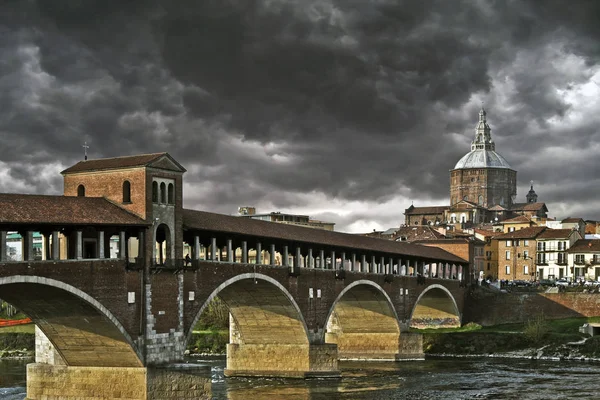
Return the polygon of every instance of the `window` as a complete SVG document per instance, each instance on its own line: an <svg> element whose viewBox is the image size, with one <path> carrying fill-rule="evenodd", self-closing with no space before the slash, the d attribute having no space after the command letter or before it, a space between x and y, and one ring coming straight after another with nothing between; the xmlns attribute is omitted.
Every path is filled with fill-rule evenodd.
<svg viewBox="0 0 600 400"><path fill-rule="evenodd" d="M166 202L166 185L164 182L160 184L160 202L161 204L165 204Z"/></svg>
<svg viewBox="0 0 600 400"><path fill-rule="evenodd" d="M509 250L508 249L505 253L505 258L506 260L510 260L511 259L511 255Z"/></svg>
<svg viewBox="0 0 600 400"><path fill-rule="evenodd" d="M537 245L537 250L540 251L545 251L545 242L538 242Z"/></svg>
<svg viewBox="0 0 600 400"><path fill-rule="evenodd" d="M510 266L508 265L505 266L506 275L510 275Z"/></svg>
<svg viewBox="0 0 600 400"><path fill-rule="evenodd" d="M85 197L85 186L83 185L79 185L77 188L77 196L80 197Z"/></svg>
<svg viewBox="0 0 600 400"><path fill-rule="evenodd" d="M512 241L508 240L506 242L506 247L511 247L512 245Z"/></svg>
<svg viewBox="0 0 600 400"><path fill-rule="evenodd" d="M530 257L529 258L529 254L528 250L525 250L523 253L523 259L529 259Z"/></svg>
<svg viewBox="0 0 600 400"><path fill-rule="evenodd" d="M168 186L168 204L174 204L174 186L171 182Z"/></svg>
<svg viewBox="0 0 600 400"><path fill-rule="evenodd" d="M487 269L489 272L490 268L490 263L487 263Z"/></svg>
<svg viewBox="0 0 600 400"><path fill-rule="evenodd" d="M131 189L130 182L126 180L123 183L123 203L130 203L131 201Z"/></svg>
<svg viewBox="0 0 600 400"><path fill-rule="evenodd" d="M579 254L575 255L575 263L578 264L583 264L585 263L585 259L583 254Z"/></svg>
<svg viewBox="0 0 600 400"><path fill-rule="evenodd" d="M483 205L483 197L481 194L478 198L478 203L479 205Z"/></svg>
<svg viewBox="0 0 600 400"><path fill-rule="evenodd" d="M468 201L468 197L466 194L463 198L463 200Z"/></svg>
<svg viewBox="0 0 600 400"><path fill-rule="evenodd" d="M518 247L520 245L520 241L519 240L515 240L514 242L514 246Z"/></svg>
<svg viewBox="0 0 600 400"><path fill-rule="evenodd" d="M529 240L524 240L523 242L523 246L528 247L529 245Z"/></svg>
<svg viewBox="0 0 600 400"><path fill-rule="evenodd" d="M524 265L524 270L523 270L525 275L528 275L529 273L529 269L528 265Z"/></svg>
<svg viewBox="0 0 600 400"><path fill-rule="evenodd" d="M158 184L155 180L152 184L152 202L154 203L158 203Z"/></svg>
<svg viewBox="0 0 600 400"><path fill-rule="evenodd" d="M509 227L508 230L508 232L514 232L515 231L515 227Z"/></svg>

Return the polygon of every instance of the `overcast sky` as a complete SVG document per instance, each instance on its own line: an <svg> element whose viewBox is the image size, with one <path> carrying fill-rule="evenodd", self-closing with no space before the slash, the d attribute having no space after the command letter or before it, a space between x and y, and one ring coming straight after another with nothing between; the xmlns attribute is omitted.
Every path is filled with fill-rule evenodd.
<svg viewBox="0 0 600 400"><path fill-rule="evenodd" d="M0 181L2 192L62 194L61 170L83 159L83 142L88 142L90 159L167 151L185 167L184 207L235 215L239 206L255 206L258 212L280 211L305 214L336 223L336 231L363 232L400 226L408 206L446 205L449 201L449 171L470 148L481 103L485 106L497 150L518 173L517 201L524 203L530 180L553 218L573 216L600 220L600 1L372 0L117 0L4 0L0 9Z"/></svg>

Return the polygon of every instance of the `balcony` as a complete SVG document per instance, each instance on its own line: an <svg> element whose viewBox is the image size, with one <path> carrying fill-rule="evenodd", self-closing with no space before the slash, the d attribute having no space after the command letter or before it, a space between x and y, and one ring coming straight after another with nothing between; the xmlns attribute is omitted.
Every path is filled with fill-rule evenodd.
<svg viewBox="0 0 600 400"><path fill-rule="evenodd" d="M574 264L579 265L585 265L585 259L576 259L574 262Z"/></svg>

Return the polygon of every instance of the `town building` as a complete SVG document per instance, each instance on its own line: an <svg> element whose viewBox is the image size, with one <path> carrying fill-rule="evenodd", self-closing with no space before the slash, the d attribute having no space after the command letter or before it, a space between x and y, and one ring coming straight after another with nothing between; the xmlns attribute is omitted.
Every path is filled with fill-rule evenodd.
<svg viewBox="0 0 600 400"><path fill-rule="evenodd" d="M479 113L479 119L476 129L475 139L471 142L471 151L461 158L450 172L450 207L462 200L469 201L483 207L487 208L497 205L511 207L516 196L516 183L517 173L500 154L495 151L495 144L491 136L491 129L487 122L486 111L482 108Z"/></svg>
<svg viewBox="0 0 600 400"><path fill-rule="evenodd" d="M588 280L589 279L598 281L600 278L600 239L580 239L573 244L567 251L568 259L568 264L574 271L576 270L580 278Z"/></svg>
<svg viewBox="0 0 600 400"><path fill-rule="evenodd" d="M459 160L450 172L450 204L441 206L417 207L412 205L404 211L404 225L446 225L455 229L466 229L485 223L504 220L520 215L528 217L534 220L547 218L548 210L545 203L540 203L532 184L527 194L525 203L516 203L517 185L517 173L502 156L498 153L491 135L491 129L487 122L487 112L482 108L479 113L479 119L475 131L475 137L471 144L470 151Z"/></svg>
<svg viewBox="0 0 600 400"><path fill-rule="evenodd" d="M537 244L536 251L536 266L538 279L553 279L566 278L571 280L579 277L583 277L585 273L582 268L568 268L568 261L567 252L572 245L583 237L577 229L546 229L536 237Z"/></svg>
<svg viewBox="0 0 600 400"><path fill-rule="evenodd" d="M256 219L271 222L298 225L313 228L333 231L335 223L331 222L328 222L312 219L307 215L303 215L279 212L261 213L256 213L256 208L248 206L238 207L238 213L240 217L244 217L252 219Z"/></svg>
<svg viewBox="0 0 600 400"><path fill-rule="evenodd" d="M464 238L442 239L419 240L412 243L432 247L436 247L469 261L469 270L473 273L472 278L476 280L482 277L482 273L484 257L484 248L485 242L472 237L462 237Z"/></svg>
<svg viewBox="0 0 600 400"><path fill-rule="evenodd" d="M537 237L548 228L544 227L533 226L495 236L491 239L497 241L498 255L498 269L497 274L494 278L507 281L522 280L531 281L535 279L536 241Z"/></svg>
<svg viewBox="0 0 600 400"><path fill-rule="evenodd" d="M478 229L474 229L473 232L474 237L484 243L482 265L478 262L474 262L474 266L480 274L479 278L494 280L498 275L498 240L492 240L494 235L498 235L498 233L493 231Z"/></svg>

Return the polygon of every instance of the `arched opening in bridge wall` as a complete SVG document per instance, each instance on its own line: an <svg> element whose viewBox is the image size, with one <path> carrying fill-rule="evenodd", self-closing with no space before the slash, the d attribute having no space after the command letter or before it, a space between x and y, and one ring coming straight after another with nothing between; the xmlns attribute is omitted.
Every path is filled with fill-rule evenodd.
<svg viewBox="0 0 600 400"><path fill-rule="evenodd" d="M154 258L156 263L161 264L165 264L167 260L172 260L172 241L171 232L169 228L166 224L161 224L156 227L155 237Z"/></svg>
<svg viewBox="0 0 600 400"><path fill-rule="evenodd" d="M371 281L357 281L345 288L336 300L329 314L325 336L325 342L338 345L338 358L343 359L396 359L399 352L400 340L400 328L397 315L390 299L383 289Z"/></svg>
<svg viewBox="0 0 600 400"><path fill-rule="evenodd" d="M417 300L413 309L410 319L410 327L421 329L461 327L461 315L455 300L451 293L443 286L435 284L430 286L423 291Z"/></svg>
<svg viewBox="0 0 600 400"><path fill-rule="evenodd" d="M310 375L326 375L334 371L338 375L336 347L328 346L316 346L309 343L306 324L299 308L292 296L279 282L266 275L253 274L242 274L223 283L210 295L192 324L192 330L202 313L212 299L217 296L227 305L230 315L230 335L227 347L227 364L226 375L233 376L253 375L302 377ZM191 331L188 335L188 342L191 336Z"/></svg>
<svg viewBox="0 0 600 400"><path fill-rule="evenodd" d="M13 276L0 279L0 298L13 305L29 316L50 342L60 357L58 364L71 366L110 367L142 367L141 356L133 345L133 341L119 322L107 309L87 294L71 286L55 280L33 276ZM45 355L36 354L36 361Z"/></svg>

